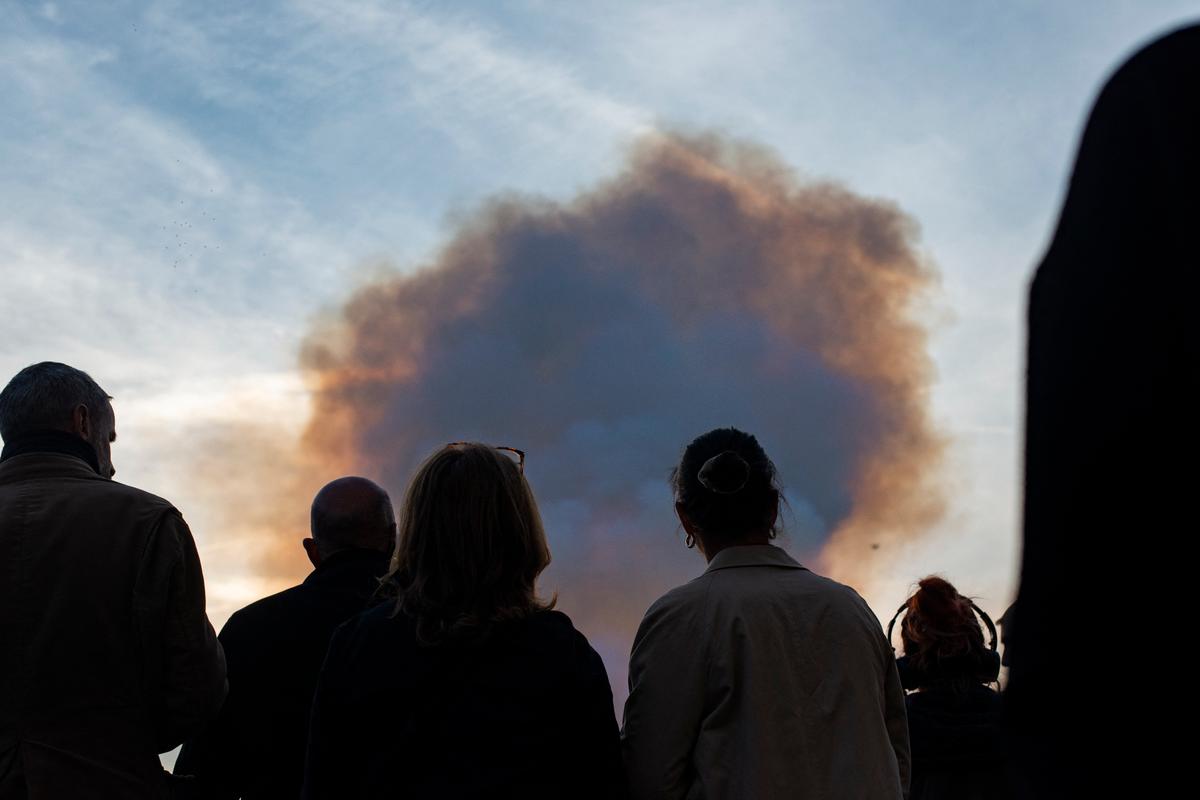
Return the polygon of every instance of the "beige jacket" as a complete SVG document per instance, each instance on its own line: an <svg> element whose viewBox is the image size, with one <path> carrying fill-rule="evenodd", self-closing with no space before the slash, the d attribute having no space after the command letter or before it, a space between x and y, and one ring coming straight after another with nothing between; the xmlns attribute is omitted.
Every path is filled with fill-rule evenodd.
<svg viewBox="0 0 1200 800"><path fill-rule="evenodd" d="M775 798L897 800L907 792L910 760L904 698L892 652L872 611L854 590L808 571L776 546L737 546L718 552L703 575L661 597L647 612L634 641L629 673L630 694L626 705L622 738L627 773L633 798L689 798L764 800Z"/></svg>
<svg viewBox="0 0 1200 800"><path fill-rule="evenodd" d="M217 712L225 694L225 665L220 647L206 617L203 579L193 539L179 512L161 498L98 476L81 458L57 453L28 453L0 462L0 800L19 798L161 798L167 790L158 756L194 734Z"/></svg>

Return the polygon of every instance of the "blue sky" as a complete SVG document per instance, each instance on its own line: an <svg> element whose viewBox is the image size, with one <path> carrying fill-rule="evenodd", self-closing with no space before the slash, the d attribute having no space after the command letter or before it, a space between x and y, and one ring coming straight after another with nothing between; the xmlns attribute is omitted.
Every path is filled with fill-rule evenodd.
<svg viewBox="0 0 1200 800"><path fill-rule="evenodd" d="M192 522L208 567L214 619L262 591L232 543L223 549L205 504L232 501L199 491L186 452L207 427L236 422L263 424L286 439L307 422L306 396L295 366L299 339L358 283L386 267L412 269L430 260L459 218L490 195L512 192L566 198L616 170L634 138L654 129L717 130L771 147L803 175L842 181L857 193L891 199L921 223L923 248L942 274L942 289L926 314L939 376L931 400L936 420L953 439L945 476L955 502L944 524L876 577L867 594L878 609L896 604L912 579L939 570L999 608L1012 596L1016 533L1024 286L1051 230L1084 114L1105 75L1139 44L1196 14L1194 4L1180 2L830 3L401 3L304 1L285 3L4 3L0 23L0 230L0 375L42 359L64 360L89 370L118 400L120 478L173 498Z"/></svg>

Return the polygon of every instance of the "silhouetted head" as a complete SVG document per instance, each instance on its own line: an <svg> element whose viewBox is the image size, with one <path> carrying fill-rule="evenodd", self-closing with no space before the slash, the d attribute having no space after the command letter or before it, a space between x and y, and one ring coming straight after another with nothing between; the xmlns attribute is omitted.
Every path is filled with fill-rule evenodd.
<svg viewBox="0 0 1200 800"><path fill-rule="evenodd" d="M387 578L392 580L398 595L398 610L416 619L418 638L427 643L480 632L493 623L522 617L553 606L536 598L535 581L551 560L540 514L532 493L517 463L504 453L488 445L469 443L449 445L434 453L419 467L407 490L399 524L397 546Z"/></svg>
<svg viewBox="0 0 1200 800"><path fill-rule="evenodd" d="M396 522L391 501L386 491L366 478L350 476L337 479L324 486L314 498L311 509L311 538L304 539L304 545L314 566L318 566L322 560L342 550L353 549L375 550L385 554L392 552L396 529Z"/></svg>
<svg viewBox="0 0 1200 800"><path fill-rule="evenodd" d="M975 683L993 670L994 655L986 644L980 622L975 615L971 600L960 594L952 584L939 576L929 576L920 581L918 590L909 598L901 623L901 634L904 655L913 674L927 676L928 683Z"/></svg>
<svg viewBox="0 0 1200 800"><path fill-rule="evenodd" d="M697 438L686 448L679 464L671 473L670 481L674 490L677 512L685 529L708 559L725 547L740 544L765 543L774 536L781 493L774 466L754 436L733 428L714 429Z"/></svg>
<svg viewBox="0 0 1200 800"><path fill-rule="evenodd" d="M7 444L50 431L72 434L83 440L95 451L97 472L107 479L116 474L111 459L111 443L116 439L115 416L110 402L111 398L87 373L62 363L42 362L26 367L14 376L0 394L0 436Z"/></svg>

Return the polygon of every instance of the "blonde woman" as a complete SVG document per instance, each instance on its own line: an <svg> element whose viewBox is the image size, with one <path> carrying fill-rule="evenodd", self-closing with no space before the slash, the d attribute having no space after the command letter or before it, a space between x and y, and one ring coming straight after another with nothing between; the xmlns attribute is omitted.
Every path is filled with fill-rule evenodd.
<svg viewBox="0 0 1200 800"><path fill-rule="evenodd" d="M618 735L609 683L601 659L567 617L535 594L535 581L551 559L537 506L523 474L523 453L480 444L455 443L435 452L417 471L404 500L391 567L385 580L395 599L348 622L333 636L314 703L304 793L305 798L455 798L460 797L603 798L619 796L622 782Z"/></svg>

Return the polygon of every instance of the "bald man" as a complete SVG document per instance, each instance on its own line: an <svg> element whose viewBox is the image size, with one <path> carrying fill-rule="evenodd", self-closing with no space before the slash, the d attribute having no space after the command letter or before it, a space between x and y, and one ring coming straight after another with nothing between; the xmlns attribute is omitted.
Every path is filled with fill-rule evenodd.
<svg viewBox="0 0 1200 800"><path fill-rule="evenodd" d="M311 511L311 537L301 541L314 569L302 584L258 601L233 614L219 635L228 663L229 696L217 720L204 734L184 746L175 767L175 775L195 775L195 788L201 797L255 800L299 797L302 780L310 705L329 640L335 628L370 605L379 579L386 571L397 527L388 493L374 483L361 477L344 477L329 483L316 494Z"/></svg>

